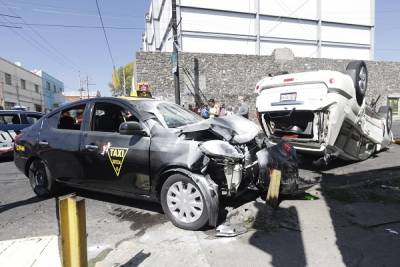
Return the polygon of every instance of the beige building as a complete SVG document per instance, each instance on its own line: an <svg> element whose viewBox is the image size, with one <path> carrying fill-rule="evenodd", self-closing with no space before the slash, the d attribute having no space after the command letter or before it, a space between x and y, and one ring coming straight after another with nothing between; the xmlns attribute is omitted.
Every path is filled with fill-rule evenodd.
<svg viewBox="0 0 400 267"><path fill-rule="evenodd" d="M10 109L15 106L20 106L25 107L29 110L34 111L43 111L42 86L42 78L39 76L23 68L17 64L8 61L0 57L0 105L5 109Z"/></svg>
<svg viewBox="0 0 400 267"><path fill-rule="evenodd" d="M88 94L88 92L84 90L72 91L64 91L63 94L64 98L67 103L69 103L83 99L93 98L97 97L101 97L101 95L99 91L98 90L94 90L92 89Z"/></svg>

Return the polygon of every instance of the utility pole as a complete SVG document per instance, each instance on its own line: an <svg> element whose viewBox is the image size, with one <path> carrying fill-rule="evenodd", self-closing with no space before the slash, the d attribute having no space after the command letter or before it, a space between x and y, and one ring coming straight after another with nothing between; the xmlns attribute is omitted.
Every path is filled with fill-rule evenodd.
<svg viewBox="0 0 400 267"><path fill-rule="evenodd" d="M86 76L86 81L85 79L86 85L87 97L89 100L90 96L89 87L91 85L96 85L92 83L89 83L89 78L87 74Z"/></svg>
<svg viewBox="0 0 400 267"><path fill-rule="evenodd" d="M87 96L88 100L90 98L89 89L89 80L87 75L86 77L86 82Z"/></svg>
<svg viewBox="0 0 400 267"><path fill-rule="evenodd" d="M179 47L178 38L177 31L178 33L177 26L178 28L177 23L176 0L172 0L172 20L173 42L173 46L172 63L176 65L173 68L174 77L175 97L175 103L179 105L180 105L181 101L180 100L180 89L179 68Z"/></svg>
<svg viewBox="0 0 400 267"><path fill-rule="evenodd" d="M124 66L122 67L123 71L123 91L125 96L127 96L128 95L126 89L126 83L125 74L125 70Z"/></svg>

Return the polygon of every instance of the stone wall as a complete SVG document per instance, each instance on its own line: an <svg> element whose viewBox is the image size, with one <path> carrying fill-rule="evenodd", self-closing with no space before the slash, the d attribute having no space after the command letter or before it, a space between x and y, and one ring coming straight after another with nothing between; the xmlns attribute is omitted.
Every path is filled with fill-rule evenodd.
<svg viewBox="0 0 400 267"><path fill-rule="evenodd" d="M213 98L221 102L235 107L238 103L238 95L248 96L248 101L254 112L255 100L254 86L259 80L271 73L275 73L279 71L298 72L325 69L343 71L350 60L341 60L318 58L295 58L287 60L282 60L274 56L265 56L218 54L190 53L181 53L179 60L180 67L181 95L182 104L194 103L194 95L196 88L203 100ZM144 81L149 82L153 95L166 100L174 101L174 88L171 58L171 53L149 52L138 52L136 56L137 82ZM388 95L400 94L399 84L400 62L366 61L369 74L369 82L367 92L367 101L382 93L381 99L378 105L386 104ZM198 71L195 69L198 64Z"/></svg>

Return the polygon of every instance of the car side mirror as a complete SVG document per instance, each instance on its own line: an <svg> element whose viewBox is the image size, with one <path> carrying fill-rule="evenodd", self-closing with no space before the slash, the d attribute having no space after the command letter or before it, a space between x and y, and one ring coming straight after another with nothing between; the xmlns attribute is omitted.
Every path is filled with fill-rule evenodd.
<svg viewBox="0 0 400 267"><path fill-rule="evenodd" d="M130 122L125 122L121 123L119 129L119 133L122 135L147 135L147 133L139 122L129 121Z"/></svg>

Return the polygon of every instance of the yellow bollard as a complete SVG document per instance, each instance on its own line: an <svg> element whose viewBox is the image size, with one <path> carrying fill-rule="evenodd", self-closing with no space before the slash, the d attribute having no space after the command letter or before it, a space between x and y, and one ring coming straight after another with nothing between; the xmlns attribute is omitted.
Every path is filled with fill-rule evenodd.
<svg viewBox="0 0 400 267"><path fill-rule="evenodd" d="M68 195L60 198L59 201L59 219L61 238L62 262L64 267L87 267L87 251L86 228L85 200L83 199L77 201L75 195Z"/></svg>
<svg viewBox="0 0 400 267"><path fill-rule="evenodd" d="M279 196L281 177L281 171L275 169L271 171L270 182L266 198L266 201L271 207L275 208L278 206L279 202Z"/></svg>

